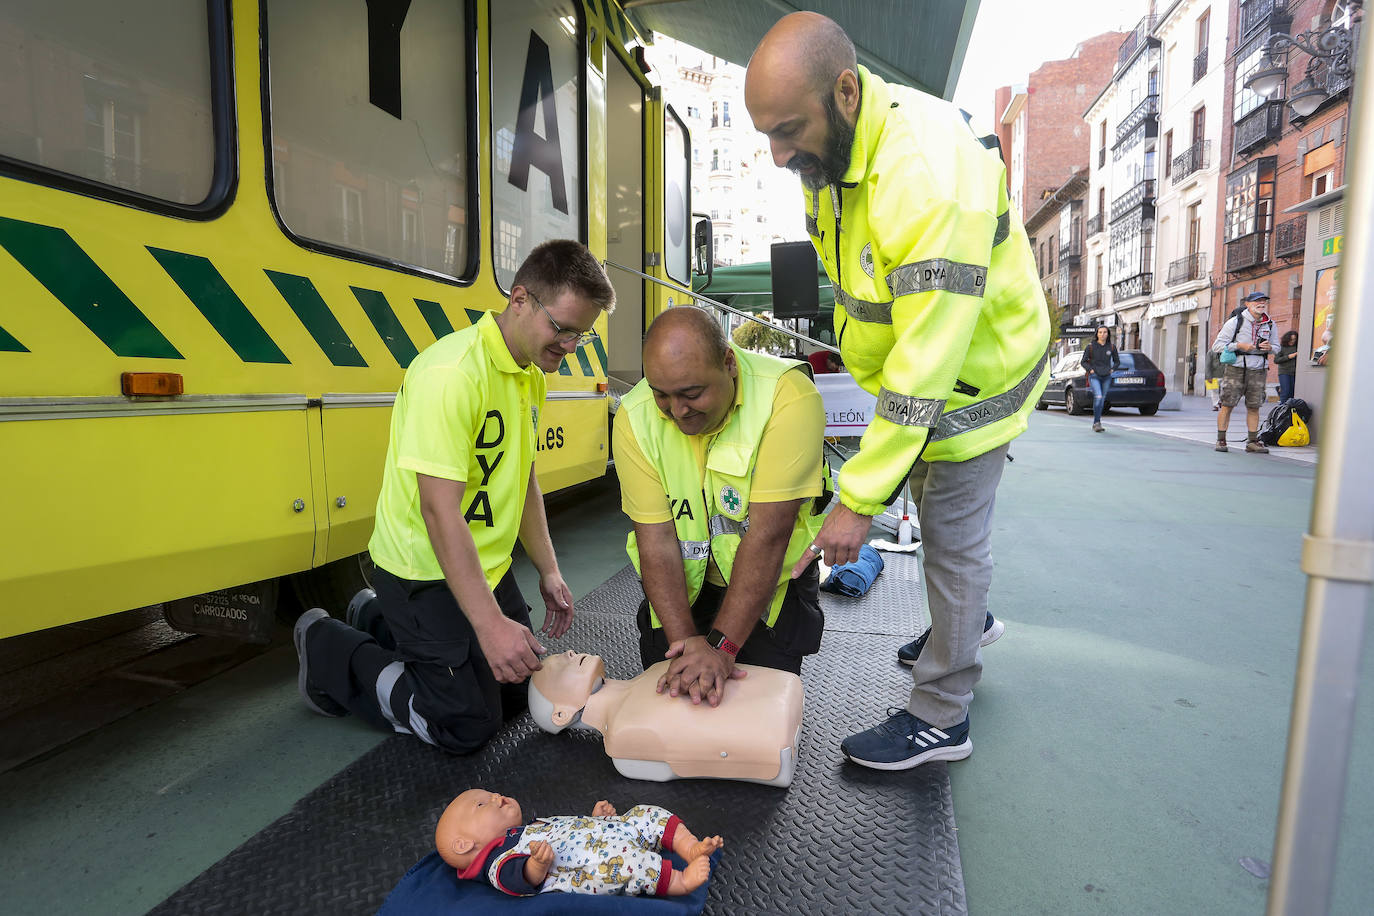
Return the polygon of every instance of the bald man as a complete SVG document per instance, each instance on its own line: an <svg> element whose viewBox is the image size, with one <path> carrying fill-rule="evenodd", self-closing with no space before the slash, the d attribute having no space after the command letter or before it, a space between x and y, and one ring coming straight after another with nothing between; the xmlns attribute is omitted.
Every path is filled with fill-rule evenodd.
<svg viewBox="0 0 1374 916"><path fill-rule="evenodd" d="M828 469L822 458L825 409L805 363L745 351L730 345L716 319L694 307L679 307L659 315L646 334L643 357L645 376L622 400L615 422L614 448L624 511L635 524L626 547L647 594L638 614L642 666L672 659L657 689L716 706L737 662L799 672L803 656L817 652L825 623L819 601L816 558L808 558L796 579L790 574L820 527L820 515L830 496Z"/></svg>
<svg viewBox="0 0 1374 916"><path fill-rule="evenodd" d="M1009 441L1021 433L1045 383L1049 322L1029 244L1016 212L1009 205L1005 172L994 135L980 136L967 113L921 91L889 84L857 64L853 44L835 22L813 12L786 15L763 37L746 70L745 102L756 128L768 137L775 163L801 176L807 228L836 291L835 327L843 361L861 387L877 396L877 410L856 454L843 466L839 504L793 571L799 573L820 553L831 565L855 560L874 516L896 497L908 479L920 517L931 628L898 651L899 660L913 666L914 685L905 708L840 745L849 760L878 769L906 769L933 760L959 760L971 754L968 708L983 665L979 649L999 636L1004 626L989 613L991 512Z"/></svg>

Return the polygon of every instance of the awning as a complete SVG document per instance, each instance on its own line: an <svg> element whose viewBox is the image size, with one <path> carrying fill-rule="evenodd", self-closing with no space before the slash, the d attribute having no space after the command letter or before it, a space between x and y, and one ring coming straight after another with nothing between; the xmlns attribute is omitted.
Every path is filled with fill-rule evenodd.
<svg viewBox="0 0 1374 916"><path fill-rule="evenodd" d="M660 32L743 67L761 38L781 16L801 8L821 13L836 21L854 42L859 62L888 80L916 87L942 98L951 97L960 72L979 4L978 0L925 0L918 4L905 0L816 0L794 3L777 0L623 0L623 7L640 32Z"/></svg>
<svg viewBox="0 0 1374 916"><path fill-rule="evenodd" d="M772 310L771 281L771 262L759 262L743 265L714 268L709 286L702 275L693 275L693 290L739 310L754 313ZM817 283L819 287L820 314L824 317L832 314L834 306L834 293L829 278L817 258Z"/></svg>

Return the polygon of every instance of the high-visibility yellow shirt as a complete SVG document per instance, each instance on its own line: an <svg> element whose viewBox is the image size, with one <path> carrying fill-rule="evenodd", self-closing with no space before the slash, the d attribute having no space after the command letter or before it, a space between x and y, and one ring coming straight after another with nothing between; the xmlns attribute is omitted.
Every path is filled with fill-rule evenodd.
<svg viewBox="0 0 1374 916"><path fill-rule="evenodd" d="M515 362L490 311L474 325L443 337L420 353L409 366L393 407L388 448L370 550L374 563L401 578L426 581L444 579L421 513L416 473L465 483L463 513L476 546L488 586L494 588L510 566L512 549L518 534L536 447L535 434L547 387L545 376L535 364L522 368Z"/></svg>
<svg viewBox="0 0 1374 916"><path fill-rule="evenodd" d="M860 66L861 100L849 169L833 186L803 192L808 231L836 291L835 329L845 364L861 387L877 396L876 416L862 438L860 451L845 464L840 477L840 501L860 514L877 515L895 495L917 460L962 462L1019 436L1046 381L1050 323L1035 264L1021 220L1008 199L1005 170L992 135L980 136L968 116L949 103L913 89L888 84Z"/></svg>
<svg viewBox="0 0 1374 916"><path fill-rule="evenodd" d="M819 496L822 491L820 480L825 417L823 401L813 382L800 371L788 371L781 376L774 391L772 412L759 447L757 466L760 470L751 484L751 502L780 502ZM655 524L673 520L669 498L659 472L647 459L629 422L616 424L614 440L616 467L622 494L622 509L631 520L643 524ZM707 450L712 438L724 428L741 405L743 387L737 384L734 403L720 425L707 433L683 438L689 439L704 480ZM707 582L717 585L726 584L713 560L706 571Z"/></svg>

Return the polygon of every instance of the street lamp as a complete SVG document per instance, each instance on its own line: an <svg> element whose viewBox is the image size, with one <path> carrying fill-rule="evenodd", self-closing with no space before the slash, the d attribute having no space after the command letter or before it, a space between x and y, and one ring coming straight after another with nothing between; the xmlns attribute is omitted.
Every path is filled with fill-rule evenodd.
<svg viewBox="0 0 1374 916"><path fill-rule="evenodd" d="M1339 19L1334 15L1331 25L1324 29L1315 29L1292 36L1280 33L1272 35L1265 47L1265 55L1259 66L1244 82L1245 87L1267 98L1275 93L1287 77L1286 57L1289 50L1295 47L1311 56L1303 80L1298 83L1289 99L1289 105L1294 115L1305 118L1314 113L1328 95L1323 85L1315 78L1317 70L1325 63L1327 80L1348 83L1353 80L1354 72L1352 57L1354 38L1352 28L1363 0L1350 0L1338 8L1342 14Z"/></svg>

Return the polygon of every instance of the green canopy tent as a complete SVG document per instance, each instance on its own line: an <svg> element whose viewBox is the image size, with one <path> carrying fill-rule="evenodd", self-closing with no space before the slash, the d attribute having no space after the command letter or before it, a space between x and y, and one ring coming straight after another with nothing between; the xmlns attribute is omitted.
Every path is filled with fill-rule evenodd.
<svg viewBox="0 0 1374 916"><path fill-rule="evenodd" d="M703 275L693 274L693 290L741 311L757 314L773 309L771 270L769 261L749 264L714 268L709 284ZM819 288L819 316L810 323L809 336L833 344L833 327L834 291L822 265L817 258L817 284Z"/></svg>

